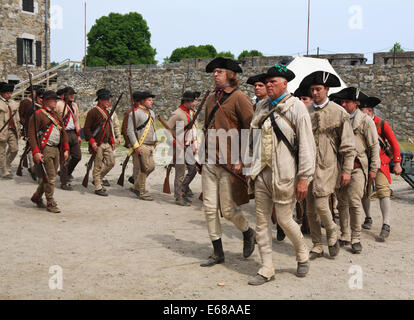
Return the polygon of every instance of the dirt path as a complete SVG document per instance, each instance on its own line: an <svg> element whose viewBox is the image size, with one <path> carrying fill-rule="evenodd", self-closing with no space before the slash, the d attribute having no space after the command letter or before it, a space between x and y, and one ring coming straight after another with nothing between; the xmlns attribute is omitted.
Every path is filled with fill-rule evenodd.
<svg viewBox="0 0 414 320"><path fill-rule="evenodd" d="M85 171L84 163L89 157L84 157L75 172L74 191L69 193L56 188L56 199L63 213L56 215L34 208L29 198L36 188L25 170L23 177L17 177L12 181L0 181L0 299L292 299L412 299L414 290L414 236L412 231L414 226L414 190L399 178L393 183L394 194L402 198L392 201L393 210L390 240L384 243L374 241L381 228L381 222L378 200L372 203L374 224L373 229L362 233L363 252L359 256L343 249L334 261L326 257L312 262L309 275L303 279L295 277L296 264L293 247L288 239L281 242L274 241L274 260L276 271L276 280L259 287L247 286L248 279L257 272L260 260L257 249L248 260L242 258L242 236L231 224L223 221L223 242L227 263L207 269L199 267L199 262L209 256L211 249L200 201L195 199L193 206L183 208L175 205L172 197L161 193L165 170L159 166L149 179L149 189L155 199L154 203L139 201L128 189L129 184L122 188L116 185L120 170L121 157L117 157L117 165L108 177L113 185L109 189L110 197L104 198L94 195L92 185L86 190L80 185ZM55 265L61 266L63 274L63 290L53 290L49 289L49 268ZM348 273L351 266L360 266L363 273L363 290L350 290L348 283L352 275ZM250 222L254 224L254 201L242 208ZM201 179L197 176L191 187L198 194L201 190ZM305 237L307 245L311 246L311 238ZM128 173L133 169L130 163Z"/></svg>

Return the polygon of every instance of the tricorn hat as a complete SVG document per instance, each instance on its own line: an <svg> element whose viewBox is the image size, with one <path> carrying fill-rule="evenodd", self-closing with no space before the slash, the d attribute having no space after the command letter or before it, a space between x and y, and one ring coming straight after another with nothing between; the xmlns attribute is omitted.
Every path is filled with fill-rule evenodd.
<svg viewBox="0 0 414 320"><path fill-rule="evenodd" d="M381 103L381 100L379 98L375 97L368 97L367 99L363 100L359 106L359 108L373 108L377 106L377 105Z"/></svg>
<svg viewBox="0 0 414 320"><path fill-rule="evenodd" d="M59 97L60 96L66 93L66 91L67 87L63 88L62 88L56 91L56 93Z"/></svg>
<svg viewBox="0 0 414 320"><path fill-rule="evenodd" d="M312 96L310 92L309 88L304 87L300 87L296 89L293 95L296 97L300 98L301 97L308 97L312 98Z"/></svg>
<svg viewBox="0 0 414 320"><path fill-rule="evenodd" d="M145 91L137 91L133 93L133 97L134 101L139 101L150 97L153 98L156 96L154 95L149 92Z"/></svg>
<svg viewBox="0 0 414 320"><path fill-rule="evenodd" d="M346 100L357 101L361 102L369 97L358 88L353 87L349 87L329 96L330 99Z"/></svg>
<svg viewBox="0 0 414 320"><path fill-rule="evenodd" d="M258 82L266 83L265 82L265 78L266 74L264 73L261 74L252 76L248 78L247 83L247 84L255 86L254 85Z"/></svg>
<svg viewBox="0 0 414 320"><path fill-rule="evenodd" d="M69 86L68 85L65 89L65 90L64 94L67 95L77 94L78 93L74 90L75 89Z"/></svg>
<svg viewBox="0 0 414 320"><path fill-rule="evenodd" d="M4 82L0 82L0 93L13 92L14 90L14 86L15 85L11 84Z"/></svg>
<svg viewBox="0 0 414 320"><path fill-rule="evenodd" d="M265 78L280 77L284 78L289 82L295 78L295 74L284 65L276 64L274 66L269 69L265 75Z"/></svg>
<svg viewBox="0 0 414 320"><path fill-rule="evenodd" d="M308 87L308 88L312 85L322 85L326 87L340 87L341 85L339 78L335 75L329 72L325 71L317 71L310 74L304 78L300 84L301 87Z"/></svg>
<svg viewBox="0 0 414 320"><path fill-rule="evenodd" d="M43 100L53 99L57 100L58 98L58 96L55 91L50 90L43 92Z"/></svg>
<svg viewBox="0 0 414 320"><path fill-rule="evenodd" d="M218 57L214 59L206 66L206 72L209 73L213 72L216 68L221 68L230 70L235 72L236 73L241 73L243 72L241 68L237 62L229 58L219 57Z"/></svg>
<svg viewBox="0 0 414 320"><path fill-rule="evenodd" d="M96 92L97 98L95 101L97 101L101 99L109 99L113 97L110 92L109 90L102 88L104 89L100 89Z"/></svg>
<svg viewBox="0 0 414 320"><path fill-rule="evenodd" d="M187 91L183 93L181 100L184 101L193 101L197 98L199 97L199 93L198 96L196 92L189 91Z"/></svg>

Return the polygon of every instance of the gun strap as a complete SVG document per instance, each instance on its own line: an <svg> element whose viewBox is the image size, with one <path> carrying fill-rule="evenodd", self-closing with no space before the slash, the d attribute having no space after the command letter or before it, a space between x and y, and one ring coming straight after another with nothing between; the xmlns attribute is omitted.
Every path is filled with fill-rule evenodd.
<svg viewBox="0 0 414 320"><path fill-rule="evenodd" d="M209 115L208 119L204 127L204 130L207 130L209 125L214 118L216 113L220 106L221 105L236 91L240 89L236 88L234 90L229 93L224 93L222 98L220 100L215 106Z"/></svg>
<svg viewBox="0 0 414 320"><path fill-rule="evenodd" d="M273 129L275 134L279 141L283 141L284 142L286 146L295 158L297 158L297 152L295 148L294 148L281 130L277 124L273 113L271 113L270 116L270 121L271 119Z"/></svg>

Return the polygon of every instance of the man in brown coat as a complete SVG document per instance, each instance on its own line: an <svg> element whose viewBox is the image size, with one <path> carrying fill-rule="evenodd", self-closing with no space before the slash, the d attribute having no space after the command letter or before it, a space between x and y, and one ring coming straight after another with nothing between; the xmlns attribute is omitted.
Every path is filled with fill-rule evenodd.
<svg viewBox="0 0 414 320"><path fill-rule="evenodd" d="M34 161L37 166L37 172L39 179L39 186L37 190L33 195L31 199L39 208L47 208L48 212L59 213L60 211L54 199L54 183L59 165L60 155L63 148L65 162L68 158L69 154L69 149L68 138L64 129L62 120L55 111L58 97L54 91L46 91L43 96L43 104L42 108L36 111L35 115L31 116L28 127L28 137L33 156ZM46 181L39 164L43 164L49 181ZM47 205L45 206L42 199L43 194L46 194Z"/></svg>
<svg viewBox="0 0 414 320"><path fill-rule="evenodd" d="M173 148L180 150L176 157L174 166L175 168L174 195L177 205L184 206L189 206L191 202L190 198L193 194L189 192L189 185L196 175L197 171L195 163L191 164L188 162L186 157L192 155L193 157L192 161L194 161L194 141L193 130L186 128L190 123L194 114L194 108L197 102L198 97L198 93L187 91L182 95L181 104L173 113L168 121L168 127L177 133L178 145L176 140L173 141ZM185 177L185 172L186 166L188 171L187 175ZM185 147L182 146L184 142Z"/></svg>
<svg viewBox="0 0 414 320"><path fill-rule="evenodd" d="M76 91L71 87L66 87L64 93L64 99L59 101L58 100L56 111L63 120L64 126L69 139L70 153L70 159L64 166L60 168L61 188L69 191L73 190L69 183L73 178L72 174L82 157L81 149L80 147L82 140L80 136L81 127L79 120L79 106L74 102Z"/></svg>
<svg viewBox="0 0 414 320"><path fill-rule="evenodd" d="M366 191L368 183L371 183L375 178L377 172L381 165L379 155L380 150L377 133L375 125L369 116L365 115L358 107L361 101L369 98L355 87L350 87L342 90L334 95L336 99L340 99L342 107L350 114L350 119L353 131L355 135L355 144L357 153L354 164L349 185L340 189L338 193L338 207L340 219L341 234L340 241L341 246L351 244L353 253L361 253L362 247L360 238L363 209L362 204L362 199Z"/></svg>
<svg viewBox="0 0 414 320"><path fill-rule="evenodd" d="M330 196L340 187L344 187L349 184L356 154L354 136L348 114L343 108L329 100L327 96L330 87L340 87L339 78L329 72L317 71L304 78L300 86L309 88L313 98L313 105L310 110L313 131L316 147L316 167L313 181L310 185L306 200L308 217L313 245L310 255L310 260L323 256L323 251L321 227L321 221L326 231L330 256L334 257L339 253L340 247L338 239L336 223L334 223L329 204Z"/></svg>
<svg viewBox="0 0 414 320"><path fill-rule="evenodd" d="M108 119L110 112L111 100L112 96L109 90L105 89L101 89L97 91L97 98L98 104L87 113L84 128L85 139L89 142L89 148L91 153L96 153L93 171L93 183L95 186L95 194L102 196L108 196L103 184L103 179L115 165L115 158L114 154L115 146L115 141L113 134L111 119Z"/></svg>
<svg viewBox="0 0 414 320"><path fill-rule="evenodd" d="M19 123L18 105L15 101L11 100L11 96L14 90L14 85L2 82L0 84L0 129L2 130L0 133L0 171L1 169L3 179L12 179L13 175L11 172L11 164L18 152L18 140L20 136Z"/></svg>
<svg viewBox="0 0 414 320"><path fill-rule="evenodd" d="M206 100L206 105L204 131L208 132L206 138L206 161L202 168L202 183L204 210L209 234L214 250L213 255L206 261L200 264L203 268L224 262L224 254L222 244L222 237L220 217L220 211L224 218L232 222L243 234L243 255L246 259L253 253L255 245L255 231L249 226L248 222L241 212L235 207L249 202L249 196L247 190L247 185L241 176L243 166L239 150L232 149L232 143L239 145L241 129L249 129L253 113L253 107L248 97L238 89L238 80L235 73L242 73L240 66L233 60L226 58L216 58L207 65L206 72L214 74L216 89ZM221 139L224 134L225 139Z"/></svg>

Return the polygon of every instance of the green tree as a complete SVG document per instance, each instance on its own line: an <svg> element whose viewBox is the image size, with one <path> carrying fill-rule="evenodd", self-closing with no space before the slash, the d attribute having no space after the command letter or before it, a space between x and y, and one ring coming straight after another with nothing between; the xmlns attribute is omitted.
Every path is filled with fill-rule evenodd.
<svg viewBox="0 0 414 320"><path fill-rule="evenodd" d="M170 57L167 57L164 61L164 62L175 63L173 62L178 62L183 59L190 58L212 58L216 57L217 53L216 49L211 45L201 45L197 46L191 45L189 46L175 49L172 53Z"/></svg>
<svg viewBox="0 0 414 320"><path fill-rule="evenodd" d="M247 51L249 50L245 50L243 51L242 51L238 57L238 60L240 60L245 57L250 57L263 56L263 54L257 50L253 50Z"/></svg>
<svg viewBox="0 0 414 320"><path fill-rule="evenodd" d="M400 43L398 42L397 41L394 45L394 47L388 52L394 52L394 48L395 48L395 52L404 52L404 51Z"/></svg>
<svg viewBox="0 0 414 320"><path fill-rule="evenodd" d="M156 64L155 56L156 50L150 46L151 35L146 22L140 13L135 12L131 12L124 15L116 13L111 13L96 20L88 34L87 66L94 66L119 65L134 64Z"/></svg>
<svg viewBox="0 0 414 320"><path fill-rule="evenodd" d="M218 53L217 53L216 57L221 57L230 58L234 60L235 58L234 54L229 51L223 51Z"/></svg>

